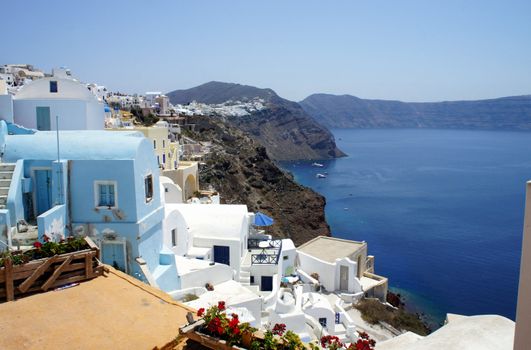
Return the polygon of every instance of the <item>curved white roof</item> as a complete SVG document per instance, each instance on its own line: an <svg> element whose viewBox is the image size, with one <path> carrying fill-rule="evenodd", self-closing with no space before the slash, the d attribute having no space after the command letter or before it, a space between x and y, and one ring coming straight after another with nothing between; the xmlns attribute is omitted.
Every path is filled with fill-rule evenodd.
<svg viewBox="0 0 531 350"><path fill-rule="evenodd" d="M60 131L60 155L62 159L79 160L131 159L135 159L141 147L147 149L151 149L151 143L138 132L130 132L116 133L109 131ZM14 162L19 159L39 159L52 160L57 158L56 132L52 131L39 131L34 134L22 135L10 135L6 136L5 147L3 158L4 162Z"/></svg>
<svg viewBox="0 0 531 350"><path fill-rule="evenodd" d="M192 236L197 237L239 238L248 214L247 205L228 205L224 204L220 205L192 204L167 204L169 210L177 210L183 217Z"/></svg>
<svg viewBox="0 0 531 350"><path fill-rule="evenodd" d="M98 102L97 97L83 84L75 80L56 77L47 77L41 79L35 80L30 83L24 85L14 97L15 100L34 99L62 99L83 100L89 102ZM50 81L57 81L57 92L55 93L50 92Z"/></svg>

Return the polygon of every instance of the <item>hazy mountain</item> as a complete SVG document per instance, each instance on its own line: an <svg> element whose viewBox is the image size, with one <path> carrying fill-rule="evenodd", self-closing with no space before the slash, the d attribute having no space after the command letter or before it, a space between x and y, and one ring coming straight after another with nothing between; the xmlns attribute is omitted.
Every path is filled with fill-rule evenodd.
<svg viewBox="0 0 531 350"><path fill-rule="evenodd" d="M362 99L348 95L313 94L299 103L307 113L324 126L332 128L455 128L480 129L531 130L531 95L472 101L462 101L415 103L386 100L376 100Z"/></svg>
<svg viewBox="0 0 531 350"><path fill-rule="evenodd" d="M344 155L336 146L334 138L327 128L318 123L302 109L300 105L295 102L289 101L280 97L271 89L263 89L239 84L216 82L211 82L186 90L177 90L167 93L172 104L186 104L193 101L210 104L219 104L230 100L235 101L249 101L257 98L264 100L265 108L245 116L225 117L230 124L248 133L265 147L269 155L276 160L315 159L322 159L333 158Z"/></svg>
<svg viewBox="0 0 531 350"><path fill-rule="evenodd" d="M210 104L218 104L230 100L239 100L243 101L250 100L256 97L263 98L265 101L279 96L271 89L262 89L251 86L232 83L228 83L213 81L189 89L172 91L166 94L170 99L173 104L186 104L195 101Z"/></svg>

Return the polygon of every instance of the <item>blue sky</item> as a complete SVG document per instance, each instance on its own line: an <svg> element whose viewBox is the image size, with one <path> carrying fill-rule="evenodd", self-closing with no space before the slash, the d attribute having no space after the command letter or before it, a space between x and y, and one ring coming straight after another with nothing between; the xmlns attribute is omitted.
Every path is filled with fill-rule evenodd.
<svg viewBox="0 0 531 350"><path fill-rule="evenodd" d="M114 90L127 92L164 91L191 87L213 80L241 83L272 88L285 98L299 100L313 93L350 94L365 98L397 99L408 101L428 101L489 98L512 95L531 94L531 1L439 1L435 0L399 1L358 0L334 1L291 0L243 1L113 1L38 1L12 0L3 4L2 26L3 30L0 63L30 63L47 71L56 66L67 66L83 81L103 84Z"/></svg>

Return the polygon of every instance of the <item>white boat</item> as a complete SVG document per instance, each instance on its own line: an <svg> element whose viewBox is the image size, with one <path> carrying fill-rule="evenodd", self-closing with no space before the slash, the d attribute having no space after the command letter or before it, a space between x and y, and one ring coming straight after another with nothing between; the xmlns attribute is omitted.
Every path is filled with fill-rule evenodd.
<svg viewBox="0 0 531 350"><path fill-rule="evenodd" d="M315 162L311 165L313 166L316 167L322 167L325 165Z"/></svg>
<svg viewBox="0 0 531 350"><path fill-rule="evenodd" d="M318 173L317 175L316 173L316 178L325 178L328 177L324 174L322 174Z"/></svg>

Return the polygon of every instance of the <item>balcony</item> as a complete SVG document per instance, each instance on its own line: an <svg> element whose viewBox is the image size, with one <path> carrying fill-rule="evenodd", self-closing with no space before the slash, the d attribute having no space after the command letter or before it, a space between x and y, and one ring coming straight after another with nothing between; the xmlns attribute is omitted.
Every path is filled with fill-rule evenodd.
<svg viewBox="0 0 531 350"><path fill-rule="evenodd" d="M278 264L280 253L282 249L282 240L268 240L252 239L248 239L248 249L253 253L250 255L251 259L251 265L268 264Z"/></svg>

